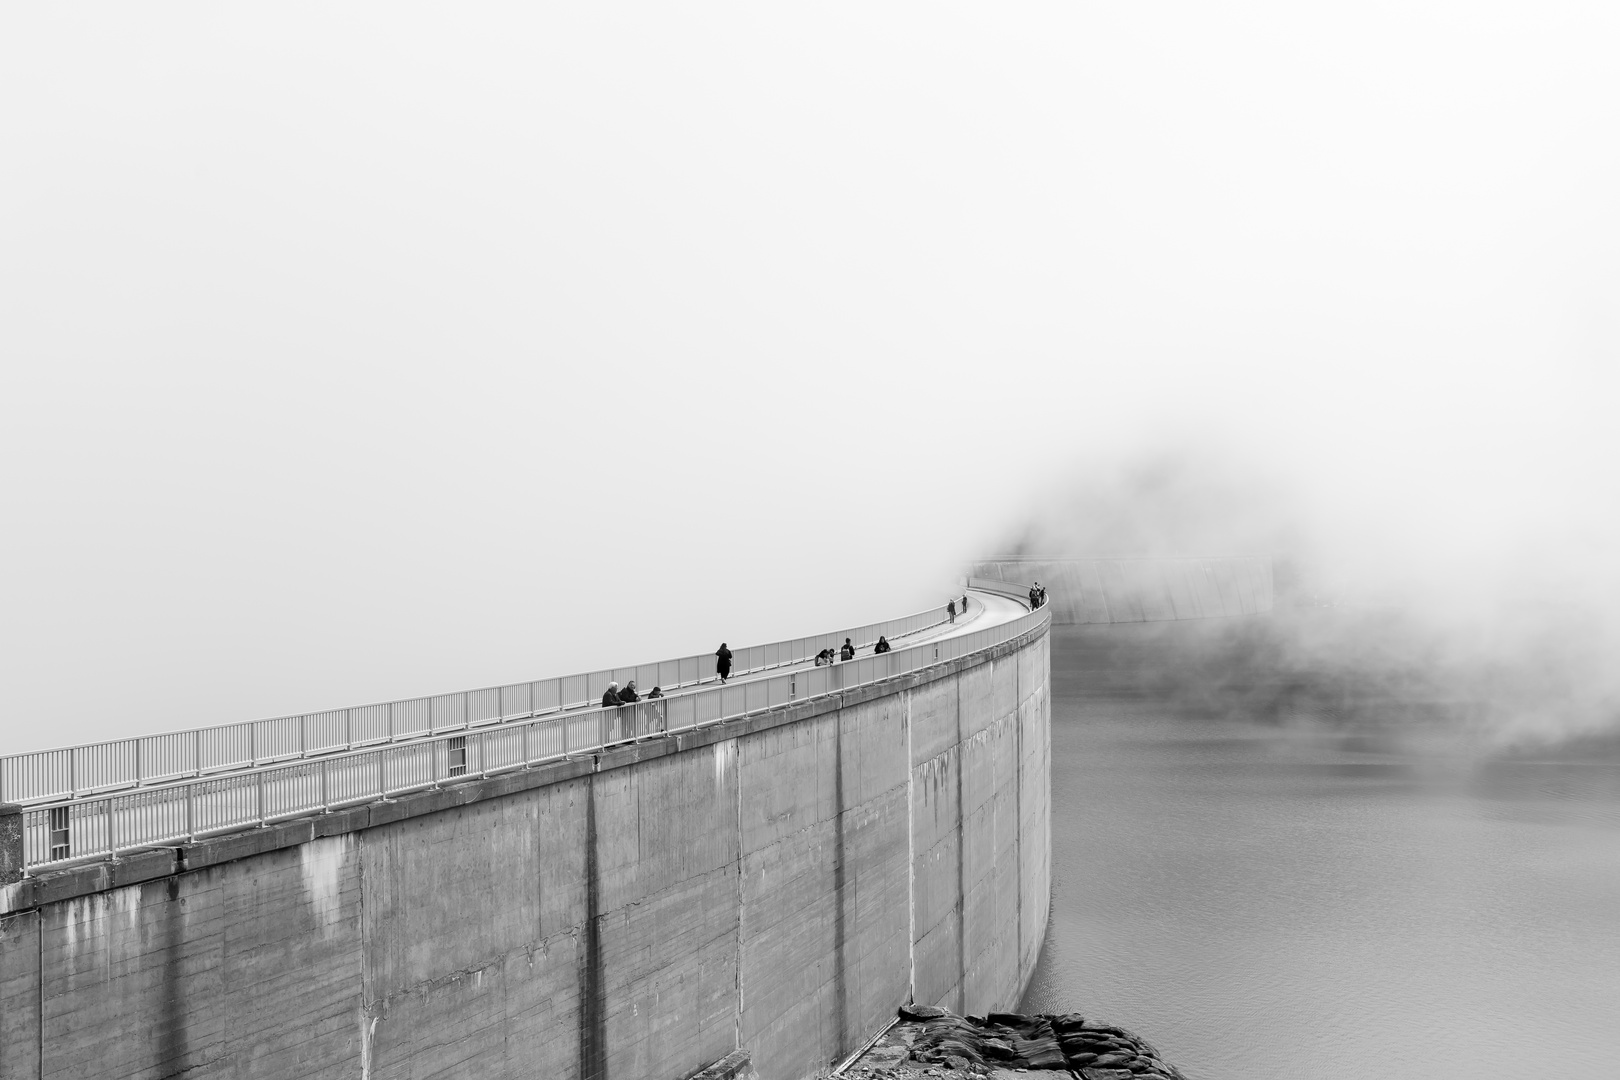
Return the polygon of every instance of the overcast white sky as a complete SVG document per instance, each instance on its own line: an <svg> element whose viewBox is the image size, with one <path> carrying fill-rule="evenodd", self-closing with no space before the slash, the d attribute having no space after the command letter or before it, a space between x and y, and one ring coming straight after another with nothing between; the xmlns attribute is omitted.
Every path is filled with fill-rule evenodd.
<svg viewBox="0 0 1620 1080"><path fill-rule="evenodd" d="M1521 557L1586 569L1613 561L1620 282L1620 11L1614 4L1473 3L684 6L680 5L12 5L0 19L0 609L0 744L14 750L530 678L832 628L941 601L960 562L1002 542L1047 485L1167 442L1270 469L1310 492L1319 523L1383 565L1470 566Z"/></svg>

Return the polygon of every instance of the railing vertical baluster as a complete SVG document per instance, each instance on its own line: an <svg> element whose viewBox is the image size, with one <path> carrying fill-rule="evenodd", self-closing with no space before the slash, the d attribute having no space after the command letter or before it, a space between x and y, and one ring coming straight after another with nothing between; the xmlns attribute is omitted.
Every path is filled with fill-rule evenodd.
<svg viewBox="0 0 1620 1080"><path fill-rule="evenodd" d="M345 746L345 750L352 750L353 746L351 716L351 710L347 708L343 710L344 716Z"/></svg>
<svg viewBox="0 0 1620 1080"><path fill-rule="evenodd" d="M103 804L106 821L105 825L109 857L117 857L117 839L115 829L115 815L113 811L114 799L106 799Z"/></svg>
<svg viewBox="0 0 1620 1080"><path fill-rule="evenodd" d="M323 812L329 812L328 785L328 776L327 772L328 760L323 758L320 762L320 804Z"/></svg>
<svg viewBox="0 0 1620 1080"><path fill-rule="evenodd" d="M379 798L386 798L386 788L385 767L384 763L385 751L378 751L376 756L377 758L377 794Z"/></svg>
<svg viewBox="0 0 1620 1080"><path fill-rule="evenodd" d="M255 819L259 825L264 825L264 773L260 772L256 774L255 795Z"/></svg>
<svg viewBox="0 0 1620 1080"><path fill-rule="evenodd" d="M300 758L307 756L307 716L301 715L299 718L299 754Z"/></svg>
<svg viewBox="0 0 1620 1080"><path fill-rule="evenodd" d="M195 787L187 785L185 799L185 832L188 842L195 842L196 823L194 805Z"/></svg>

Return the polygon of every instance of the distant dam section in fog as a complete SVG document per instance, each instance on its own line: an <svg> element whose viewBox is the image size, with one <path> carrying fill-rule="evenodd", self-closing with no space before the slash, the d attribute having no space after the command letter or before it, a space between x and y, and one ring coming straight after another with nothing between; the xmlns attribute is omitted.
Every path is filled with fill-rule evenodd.
<svg viewBox="0 0 1620 1080"><path fill-rule="evenodd" d="M1174 557L1106 557L1018 556L974 562L969 571L971 578L1016 583L1039 582L1047 587L1054 624L1093 624L1182 620L1266 613L1272 610L1274 597L1272 557L1264 556Z"/></svg>

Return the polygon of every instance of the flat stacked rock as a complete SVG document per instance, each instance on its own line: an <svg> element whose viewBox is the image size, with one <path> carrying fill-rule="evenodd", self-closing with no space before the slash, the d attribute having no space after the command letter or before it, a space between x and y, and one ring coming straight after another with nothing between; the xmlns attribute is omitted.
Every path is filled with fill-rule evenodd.
<svg viewBox="0 0 1620 1080"><path fill-rule="evenodd" d="M916 1078L960 1076L1010 1080L1018 1071L1047 1070L1088 1080L1187 1080L1181 1072L1165 1061L1151 1044L1123 1028L1090 1020L1078 1014L1029 1016L1002 1013L963 1017L933 1006L903 1006L898 1023L839 1075L860 1080L912 1080Z"/></svg>

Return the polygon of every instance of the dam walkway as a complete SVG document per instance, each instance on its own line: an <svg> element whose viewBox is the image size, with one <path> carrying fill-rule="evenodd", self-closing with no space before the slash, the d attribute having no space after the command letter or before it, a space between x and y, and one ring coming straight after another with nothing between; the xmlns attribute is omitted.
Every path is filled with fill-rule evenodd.
<svg viewBox="0 0 1620 1080"><path fill-rule="evenodd" d="M1011 585L971 580L968 609L951 622L943 606L890 621L734 650L734 673L722 684L708 655L405 700L0 757L0 805L20 820L20 855L2 861L1 887L20 874L43 873L160 846L185 843L571 757L638 740L665 737L883 680L1018 638L1034 615ZM625 683L663 687L665 696L612 709L594 705L610 682ZM856 659L818 668L813 657L824 648L837 649L847 637L858 647ZM879 636L890 639L892 652L872 654Z"/></svg>

